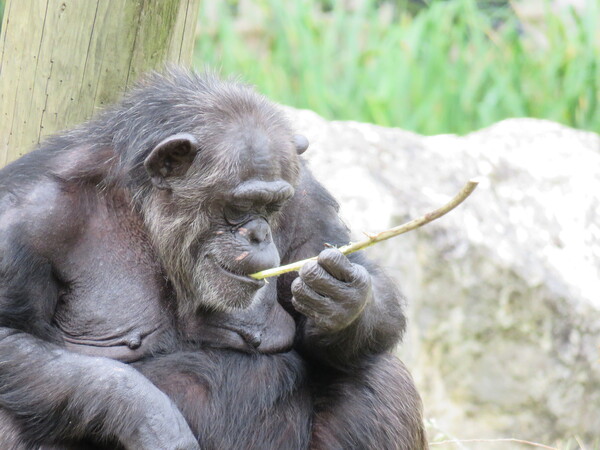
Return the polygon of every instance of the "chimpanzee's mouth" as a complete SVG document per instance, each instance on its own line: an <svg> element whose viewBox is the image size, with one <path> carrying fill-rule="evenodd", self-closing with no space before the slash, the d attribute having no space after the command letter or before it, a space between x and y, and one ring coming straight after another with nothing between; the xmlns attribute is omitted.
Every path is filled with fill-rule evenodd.
<svg viewBox="0 0 600 450"><path fill-rule="evenodd" d="M259 280L252 278L247 275L234 272L213 258L210 259L213 259L214 265L220 269L224 273L229 277L241 282L254 285L258 288L264 286L265 282L263 279Z"/></svg>

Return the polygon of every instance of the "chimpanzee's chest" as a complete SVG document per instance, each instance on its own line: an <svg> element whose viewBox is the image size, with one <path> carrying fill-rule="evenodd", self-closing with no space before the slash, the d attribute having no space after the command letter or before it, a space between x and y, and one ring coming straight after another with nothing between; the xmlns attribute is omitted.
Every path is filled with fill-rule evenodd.
<svg viewBox="0 0 600 450"><path fill-rule="evenodd" d="M54 319L68 347L77 352L129 361L137 359L155 345L169 322L166 298L167 292L166 284L158 262L146 237L139 219L126 208L109 207L100 203L88 220L84 229L70 245L63 258L57 258L54 264L63 286Z"/></svg>

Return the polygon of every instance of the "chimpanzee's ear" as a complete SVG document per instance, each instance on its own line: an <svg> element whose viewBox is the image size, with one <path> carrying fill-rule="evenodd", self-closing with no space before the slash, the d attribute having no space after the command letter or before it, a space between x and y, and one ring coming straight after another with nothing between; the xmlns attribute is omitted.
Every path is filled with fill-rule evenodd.
<svg viewBox="0 0 600 450"><path fill-rule="evenodd" d="M167 178L174 176L181 176L186 173L195 157L198 150L199 145L195 137L187 133L178 133L167 138L160 142L150 153L145 159L144 164L153 184L160 189L168 189L170 186Z"/></svg>
<svg viewBox="0 0 600 450"><path fill-rule="evenodd" d="M309 142L307 138L304 136L298 134L293 136L293 142L295 146L297 154L300 155L304 153L308 147L309 146Z"/></svg>

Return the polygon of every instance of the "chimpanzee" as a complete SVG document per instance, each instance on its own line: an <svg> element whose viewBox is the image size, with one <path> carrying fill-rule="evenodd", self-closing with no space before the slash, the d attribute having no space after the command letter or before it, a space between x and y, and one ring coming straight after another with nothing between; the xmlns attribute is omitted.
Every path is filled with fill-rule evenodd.
<svg viewBox="0 0 600 450"><path fill-rule="evenodd" d="M405 325L400 294L383 273L360 253L345 257L334 247L348 242L349 233L338 217L336 202L313 177L299 154L309 146L306 138L295 134L279 109L248 86L174 68L148 76L118 104L75 129L48 139L39 148L0 170L0 448L257 449L425 449L420 400L407 370L388 351L399 341ZM253 272L319 254L319 258L296 273L262 282L247 276Z"/></svg>

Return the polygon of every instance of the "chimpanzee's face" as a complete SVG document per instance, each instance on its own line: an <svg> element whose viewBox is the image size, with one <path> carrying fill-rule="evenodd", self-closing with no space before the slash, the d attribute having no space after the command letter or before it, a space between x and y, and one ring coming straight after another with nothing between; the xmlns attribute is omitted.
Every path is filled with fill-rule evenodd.
<svg viewBox="0 0 600 450"><path fill-rule="evenodd" d="M251 278L249 274L279 265L280 258L272 234L282 207L293 195L299 168L297 153L307 144L304 139L299 148L298 137L293 136L284 128L262 126L254 120L239 120L220 127L220 133L177 134L159 143L146 160L145 165L155 186L158 190L145 218L166 270L176 288L178 300L189 314L191 307L203 306L220 310L247 307L264 281Z"/></svg>

